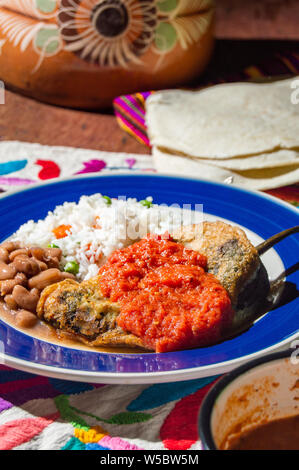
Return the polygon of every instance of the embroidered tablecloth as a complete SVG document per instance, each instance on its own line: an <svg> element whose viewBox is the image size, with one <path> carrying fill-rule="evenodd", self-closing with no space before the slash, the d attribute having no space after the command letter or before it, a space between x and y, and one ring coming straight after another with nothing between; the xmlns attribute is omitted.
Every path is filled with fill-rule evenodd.
<svg viewBox="0 0 299 470"><path fill-rule="evenodd" d="M0 363L0 449L79 450L136 450L140 449L163 450L201 450L197 427L198 414L203 398L218 377L214 377L168 384L142 385L97 385L66 381L38 376L9 368ZM1 142L0 147L0 186L3 190L20 188L54 178L94 172L115 171L154 171L149 155L110 154L110 153L60 147L49 147L17 142ZM277 196L298 204L299 196L298 186L274 191Z"/></svg>

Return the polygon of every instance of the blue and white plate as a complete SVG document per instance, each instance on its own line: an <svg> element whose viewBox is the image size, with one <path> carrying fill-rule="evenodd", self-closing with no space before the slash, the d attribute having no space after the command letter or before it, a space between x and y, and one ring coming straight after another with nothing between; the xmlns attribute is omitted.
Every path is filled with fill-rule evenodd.
<svg viewBox="0 0 299 470"><path fill-rule="evenodd" d="M10 366L35 373L52 377L96 383L153 383L191 379L219 374L230 370L244 362L274 350L288 344L298 336L299 328L299 301L296 297L299 287L299 272L296 271L286 277L293 294L287 303L269 312L253 324L249 330L232 339L210 347L160 354L139 354L107 353L59 345L35 338L0 320L0 360ZM114 197L122 195L140 200L152 195L155 203L178 204L202 204L207 219L223 219L244 228L254 245L285 229L299 224L299 213L297 209L262 193L251 192L229 186L192 179L160 175L120 174L112 175L78 177L40 185L21 191L4 195L0 199L0 241L7 239L22 224L31 219L37 220L45 217L48 211L67 201L78 201L82 195L90 195L97 192ZM293 266L299 261L299 236L291 236L280 243L262 258L272 280L277 278L284 270Z"/></svg>

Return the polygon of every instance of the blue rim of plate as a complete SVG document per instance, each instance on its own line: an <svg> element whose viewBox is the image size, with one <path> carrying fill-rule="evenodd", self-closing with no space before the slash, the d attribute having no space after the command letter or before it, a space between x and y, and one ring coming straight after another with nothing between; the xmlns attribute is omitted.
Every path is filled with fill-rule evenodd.
<svg viewBox="0 0 299 470"><path fill-rule="evenodd" d="M0 343L0 360L10 366L50 376L75 380L114 383L142 383L161 382L196 378L226 372L246 361L287 344L298 336L298 325L299 303L297 298L289 303L269 312L244 333L234 338L210 347L160 354L133 354L111 353L78 349L62 346L32 337L0 320L0 339L4 345L2 353ZM48 211L65 202L78 201L81 195L90 195L98 192L114 197L121 195L141 200L150 195L154 198L154 203L178 204L203 204L204 212L226 219L243 226L265 239L282 230L299 224L299 213L297 209L268 195L222 184L195 179L164 175L126 174L117 174L80 176L42 184L0 196L0 241L4 240L17 230L20 225L31 219L37 220L45 217ZM299 251L299 237L291 236L277 245L275 249L287 268L294 265ZM299 288L299 271L289 274L286 280Z"/></svg>

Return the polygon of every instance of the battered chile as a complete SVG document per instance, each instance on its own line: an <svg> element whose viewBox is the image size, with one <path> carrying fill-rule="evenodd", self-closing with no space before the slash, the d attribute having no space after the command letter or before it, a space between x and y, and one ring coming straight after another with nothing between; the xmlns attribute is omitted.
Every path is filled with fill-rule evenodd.
<svg viewBox="0 0 299 470"><path fill-rule="evenodd" d="M220 340L226 328L230 326L234 315L228 293L214 276L206 272L207 258L195 250L186 249L183 245L171 241L167 235L163 237L148 237L124 249L114 252L100 270L100 287L104 295L120 305L121 309L117 321L119 326L141 338L146 346L158 352L164 352L208 345Z"/></svg>

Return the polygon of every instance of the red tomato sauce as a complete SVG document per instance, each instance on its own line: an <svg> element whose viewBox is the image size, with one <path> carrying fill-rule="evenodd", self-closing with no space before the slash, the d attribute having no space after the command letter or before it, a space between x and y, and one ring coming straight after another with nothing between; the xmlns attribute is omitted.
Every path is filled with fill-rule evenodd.
<svg viewBox="0 0 299 470"><path fill-rule="evenodd" d="M233 315L229 295L214 276L205 271L207 262L206 257L198 252L187 249L182 245L171 241L166 237L148 237L124 249L114 252L100 271L100 286L104 295L120 305L120 313L117 320L119 326L141 338L146 346L158 352L164 352L208 345L221 339L224 328L230 325Z"/></svg>

